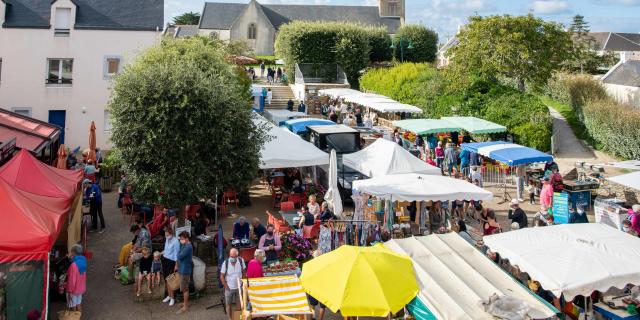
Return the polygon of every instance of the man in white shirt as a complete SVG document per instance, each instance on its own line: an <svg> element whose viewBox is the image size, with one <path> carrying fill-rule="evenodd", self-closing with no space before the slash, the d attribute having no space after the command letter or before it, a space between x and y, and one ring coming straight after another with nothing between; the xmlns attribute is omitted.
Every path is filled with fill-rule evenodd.
<svg viewBox="0 0 640 320"><path fill-rule="evenodd" d="M224 287L224 292L225 306L229 319L232 319L232 304L236 302L236 306L240 306L239 305L238 279L242 279L243 273L246 269L246 265L242 259L238 257L239 253L237 249L232 248L229 253L229 258L223 262L220 272L220 279Z"/></svg>

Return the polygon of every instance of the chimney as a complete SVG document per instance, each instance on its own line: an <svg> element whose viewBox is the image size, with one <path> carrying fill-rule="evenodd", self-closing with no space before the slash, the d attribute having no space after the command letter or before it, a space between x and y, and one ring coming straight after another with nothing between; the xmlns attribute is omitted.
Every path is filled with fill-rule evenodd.
<svg viewBox="0 0 640 320"><path fill-rule="evenodd" d="M620 52L620 61L621 63L625 63L628 59L627 58L627 53L625 52Z"/></svg>

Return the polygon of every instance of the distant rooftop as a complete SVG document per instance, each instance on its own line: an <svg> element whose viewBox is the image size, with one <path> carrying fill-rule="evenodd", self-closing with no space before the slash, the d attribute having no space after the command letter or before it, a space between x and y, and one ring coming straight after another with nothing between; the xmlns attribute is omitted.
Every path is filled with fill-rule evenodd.
<svg viewBox="0 0 640 320"><path fill-rule="evenodd" d="M636 87L640 87L640 60L628 60L625 62L617 65L606 75L602 79L603 83Z"/></svg>
<svg viewBox="0 0 640 320"><path fill-rule="evenodd" d="M640 33L626 33L604 32L593 32L588 34L595 39L596 45L596 50L603 51L640 51Z"/></svg>

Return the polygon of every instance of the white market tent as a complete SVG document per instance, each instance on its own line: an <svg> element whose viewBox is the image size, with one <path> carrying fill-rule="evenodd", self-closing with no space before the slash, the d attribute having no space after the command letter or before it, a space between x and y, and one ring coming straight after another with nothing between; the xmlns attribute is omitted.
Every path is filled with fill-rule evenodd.
<svg viewBox="0 0 640 320"><path fill-rule="evenodd" d="M319 90L318 94L322 96L328 96L335 99L340 98L347 102L354 103L385 113L405 112L406 113L422 113L422 110L418 107L398 102L385 96L369 93L364 93L356 90L344 88L335 88L331 89L327 89Z"/></svg>
<svg viewBox="0 0 640 320"><path fill-rule="evenodd" d="M441 175L440 168L430 165L414 156L398 144L386 139L379 138L369 146L357 152L343 155L343 164L360 172L369 177L378 177L384 175L410 173L416 173L434 175Z"/></svg>
<svg viewBox="0 0 640 320"><path fill-rule="evenodd" d="M450 233L402 239L395 239L385 242L385 246L396 252L407 255L413 260L413 265L420 291L417 298L408 307L413 314L426 314L424 318L447 319L495 319L492 315L484 311L481 301L486 300L495 293L502 297L506 295L526 303L530 308L528 316L533 319L543 319L552 317L556 314L556 310L535 296L493 262L455 233Z"/></svg>
<svg viewBox="0 0 640 320"><path fill-rule="evenodd" d="M613 287L622 288L628 284L640 284L640 239L606 225L597 223L586 223L584 224L566 224L535 228L529 228L483 237L484 243L494 252L509 260L512 265L519 267L522 272L526 272L535 280L539 281L543 288L550 291L558 298L563 293L566 300L571 300L578 295L588 296L595 290L604 292Z"/></svg>
<svg viewBox="0 0 640 320"><path fill-rule="evenodd" d="M279 126L283 122L287 120L298 118L307 117L308 115L303 112L298 112L290 111L286 109L274 109L272 110L266 110L264 114L266 118L274 123Z"/></svg>
<svg viewBox="0 0 640 320"><path fill-rule="evenodd" d="M492 193L466 181L443 176L418 174L413 173L409 174L399 174L382 176L364 180L357 180L353 182L353 190L381 198L386 200L399 201L439 201L462 200L490 200L494 197Z"/></svg>
<svg viewBox="0 0 640 320"><path fill-rule="evenodd" d="M616 168L632 170L640 170L640 160L625 160L627 161L616 162L608 165L615 168Z"/></svg>
<svg viewBox="0 0 640 320"><path fill-rule="evenodd" d="M633 189L640 190L640 171L630 173L616 176L608 178L606 179L608 180L616 183Z"/></svg>
<svg viewBox="0 0 640 320"><path fill-rule="evenodd" d="M256 125L267 125L268 134L272 139L264 144L261 150L260 161L260 169L266 169L313 166L320 165L325 165L329 163L329 155L315 147L314 145L304 140L297 135L283 128L278 127L268 121L262 117L256 115L253 120Z"/></svg>

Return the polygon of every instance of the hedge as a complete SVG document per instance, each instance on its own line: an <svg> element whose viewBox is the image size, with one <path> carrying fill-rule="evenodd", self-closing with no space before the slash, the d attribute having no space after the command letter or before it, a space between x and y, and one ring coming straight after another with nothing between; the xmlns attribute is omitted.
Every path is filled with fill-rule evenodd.
<svg viewBox="0 0 640 320"><path fill-rule="evenodd" d="M435 62L437 53L438 36L436 32L422 25L412 24L408 24L400 27L394 36L394 41L396 46L395 55L396 59L400 60L401 54L399 43L399 39L405 39L412 42L413 49L407 49L408 44L403 44L404 50L404 61L413 62Z"/></svg>
<svg viewBox="0 0 640 320"><path fill-rule="evenodd" d="M341 66L351 84L357 87L359 72L367 66L370 60L380 61L389 57L389 51L390 39L384 28L337 22L315 22L295 21L280 27L275 44L276 55L284 59L286 64L287 74L291 80L295 78L295 63L302 63L326 64L335 63Z"/></svg>
<svg viewBox="0 0 640 320"><path fill-rule="evenodd" d="M607 95L606 91L600 82L588 76L565 74L557 74L549 82L545 88L545 94L556 101L566 104L571 107L574 117L579 122L579 126L572 126L577 136L586 140L595 147L606 151L615 156L627 159L640 159L640 111L630 106L618 103Z"/></svg>
<svg viewBox="0 0 640 320"><path fill-rule="evenodd" d="M427 64L421 63L405 63L389 68L370 69L359 79L362 91L369 91L384 95L404 103L415 105L423 109L423 118L435 118L454 115L454 109L456 114L466 116L475 116L507 126L509 132L518 143L544 151L550 150L551 131L551 118L545 105L535 96L522 93L514 89L486 79L467 79L468 84L463 85Z"/></svg>
<svg viewBox="0 0 640 320"><path fill-rule="evenodd" d="M640 111L628 106L620 104L610 98L589 100L583 107L584 124L590 135L596 142L602 146L602 149L624 159L640 159Z"/></svg>

